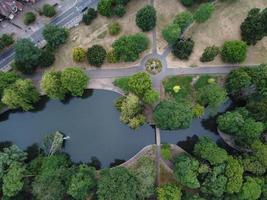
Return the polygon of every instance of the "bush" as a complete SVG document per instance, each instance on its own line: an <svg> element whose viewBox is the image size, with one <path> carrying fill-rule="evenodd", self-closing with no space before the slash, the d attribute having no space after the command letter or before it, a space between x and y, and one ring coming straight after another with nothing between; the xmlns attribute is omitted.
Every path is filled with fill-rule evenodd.
<svg viewBox="0 0 267 200"><path fill-rule="evenodd" d="M152 89L152 82L149 75L147 73L143 72L139 72L133 75L129 78L128 86L131 92L142 98L143 98L147 91Z"/></svg>
<svg viewBox="0 0 267 200"><path fill-rule="evenodd" d="M100 1L97 6L97 9L100 15L108 17L111 17L113 14L112 6L113 2L113 0L100 0Z"/></svg>
<svg viewBox="0 0 267 200"><path fill-rule="evenodd" d="M214 5L211 3L205 3L201 5L200 6L194 14L194 18L198 23L202 23L208 20L211 16L215 9Z"/></svg>
<svg viewBox="0 0 267 200"><path fill-rule="evenodd" d="M89 64L94 66L99 67L104 63L106 56L106 51L102 46L98 45L93 45L92 47L88 49L87 53L87 57Z"/></svg>
<svg viewBox="0 0 267 200"><path fill-rule="evenodd" d="M124 5L124 6L128 4L130 0L115 0L116 5Z"/></svg>
<svg viewBox="0 0 267 200"><path fill-rule="evenodd" d="M167 160L171 160L172 157L171 152L170 145L168 144L162 144L161 147L161 155L163 158L163 159Z"/></svg>
<svg viewBox="0 0 267 200"><path fill-rule="evenodd" d="M232 41L226 41L223 46L221 54L222 58L223 61L227 63L239 63L243 62L246 58L247 54L247 46L245 42L241 41L234 40Z"/></svg>
<svg viewBox="0 0 267 200"><path fill-rule="evenodd" d="M197 0L181 0L181 2L183 5L188 7L193 5L196 1Z"/></svg>
<svg viewBox="0 0 267 200"><path fill-rule="evenodd" d="M215 46L211 46L206 48L205 49L200 59L201 62L209 62L214 60L216 56L220 53L220 49L217 47Z"/></svg>
<svg viewBox="0 0 267 200"><path fill-rule="evenodd" d="M27 12L24 17L24 24L28 25L32 23L36 20L36 17L34 13L32 12Z"/></svg>
<svg viewBox="0 0 267 200"><path fill-rule="evenodd" d="M11 35L5 34L4 33L0 39L0 41L5 47L9 46L14 43L14 40Z"/></svg>
<svg viewBox="0 0 267 200"><path fill-rule="evenodd" d="M114 52L116 51L112 50L108 52L107 55L107 61L110 63L118 63L120 61L119 56Z"/></svg>
<svg viewBox="0 0 267 200"><path fill-rule="evenodd" d="M39 66L42 67L47 67L51 66L54 62L55 61L55 57L54 53L46 49L42 49L44 50L41 50L41 56L39 58Z"/></svg>
<svg viewBox="0 0 267 200"><path fill-rule="evenodd" d="M148 90L145 92L143 100L145 104L149 104L151 105L155 103L159 100L160 97L157 91L153 89L149 89L151 90Z"/></svg>
<svg viewBox="0 0 267 200"><path fill-rule="evenodd" d="M144 34L138 33L139 34L129 35L125 35L121 37L113 42L112 46L115 52L119 57L121 59L126 62L131 62L135 61L139 58L139 54L146 50L148 47L149 43L149 39Z"/></svg>
<svg viewBox="0 0 267 200"><path fill-rule="evenodd" d="M175 185L170 184L166 184L166 185L161 186L157 188L157 199L160 200L181 200L181 197L182 193L180 188Z"/></svg>
<svg viewBox="0 0 267 200"><path fill-rule="evenodd" d="M121 77L123 78L118 78L114 80L113 84L121 89L126 93L128 93L130 91L129 84L129 79L131 78L127 77Z"/></svg>
<svg viewBox="0 0 267 200"><path fill-rule="evenodd" d="M46 4L43 6L42 13L47 17L54 17L52 16L56 15L56 11L54 7L48 4Z"/></svg>
<svg viewBox="0 0 267 200"><path fill-rule="evenodd" d="M179 25L181 29L181 32L184 32L187 27L192 23L193 23L194 19L194 18L191 12L187 11L184 11L177 15L176 16L173 22L175 24Z"/></svg>
<svg viewBox="0 0 267 200"><path fill-rule="evenodd" d="M79 47L77 47L73 49L73 60L77 62L81 62L85 60L86 58L86 52L83 48Z"/></svg>
<svg viewBox="0 0 267 200"><path fill-rule="evenodd" d="M113 22L109 24L108 27L109 34L114 36L119 34L121 31L121 27L119 23L117 22Z"/></svg>
<svg viewBox="0 0 267 200"><path fill-rule="evenodd" d="M170 44L174 44L176 40L180 37L181 33L181 29L179 25L174 23L170 23L172 24L167 25L162 31L163 38Z"/></svg>
<svg viewBox="0 0 267 200"><path fill-rule="evenodd" d="M120 4L118 5L114 8L114 14L119 17L123 17L125 15L126 11L124 6Z"/></svg>
<svg viewBox="0 0 267 200"><path fill-rule="evenodd" d="M136 23L139 28L143 31L149 31L153 29L156 25L156 11L154 7L149 5L146 6L138 11L136 15Z"/></svg>
<svg viewBox="0 0 267 200"><path fill-rule="evenodd" d="M158 128L165 130L172 130L188 128L189 127L191 123L193 118L193 114L189 106L183 103L179 103L175 101L171 100L166 100L161 102L160 102L156 108L155 109L153 114L153 118Z"/></svg>
<svg viewBox="0 0 267 200"><path fill-rule="evenodd" d="M97 16L97 11L95 9L91 8L90 7L87 11L87 13L83 14L82 20L86 25L90 25L92 22Z"/></svg>
<svg viewBox="0 0 267 200"><path fill-rule="evenodd" d="M182 60L188 60L193 50L194 45L194 41L189 38L190 39L185 39L181 38L177 40L176 40L172 47L172 53L178 58Z"/></svg>

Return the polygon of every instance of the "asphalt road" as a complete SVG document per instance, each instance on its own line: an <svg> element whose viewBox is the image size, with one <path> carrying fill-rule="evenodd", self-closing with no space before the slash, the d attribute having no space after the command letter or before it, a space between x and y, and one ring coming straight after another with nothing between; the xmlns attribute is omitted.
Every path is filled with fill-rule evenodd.
<svg viewBox="0 0 267 200"><path fill-rule="evenodd" d="M78 0L76 4L72 7L59 15L54 17L55 18L51 19L50 24L64 26L68 24L74 19L79 16L82 15L82 10L86 8L87 7L94 7L98 4L98 0ZM14 59L15 53L14 48L12 47L0 54L0 68L4 68L6 66ZM29 38L36 44L43 41L42 30L43 32L43 27L42 27L31 35Z"/></svg>

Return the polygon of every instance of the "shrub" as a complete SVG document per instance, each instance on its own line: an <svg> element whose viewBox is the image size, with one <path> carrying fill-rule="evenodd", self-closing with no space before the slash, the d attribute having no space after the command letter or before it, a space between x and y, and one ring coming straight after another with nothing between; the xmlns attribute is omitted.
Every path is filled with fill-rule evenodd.
<svg viewBox="0 0 267 200"><path fill-rule="evenodd" d="M246 58L247 54L247 46L245 42L241 41L238 41L234 40L232 41L226 41L223 46L221 54L222 58L223 61L227 63L239 63L243 62Z"/></svg>
<svg viewBox="0 0 267 200"><path fill-rule="evenodd" d="M121 27L119 23L117 22L113 22L109 24L108 27L109 34L114 36L119 34L121 31Z"/></svg>
<svg viewBox="0 0 267 200"><path fill-rule="evenodd" d="M91 8L90 7L87 11L87 13L83 14L82 20L86 25L90 25L92 22L97 16L97 11L95 9Z"/></svg>
<svg viewBox="0 0 267 200"><path fill-rule="evenodd" d="M159 100L159 95L157 91L153 89L149 89L151 90L148 90L145 92L143 100L145 104L149 104L151 105L155 103Z"/></svg>
<svg viewBox="0 0 267 200"><path fill-rule="evenodd" d="M194 4L196 0L181 0L181 2L183 5L188 7L193 5Z"/></svg>
<svg viewBox="0 0 267 200"><path fill-rule="evenodd" d="M100 1L97 6L97 9L100 14L100 15L108 17L111 17L113 13L112 7L113 1L114 0L100 0Z"/></svg>
<svg viewBox="0 0 267 200"><path fill-rule="evenodd" d="M196 104L192 109L193 115L194 117L199 118L203 116L205 112L205 107L198 104Z"/></svg>
<svg viewBox="0 0 267 200"><path fill-rule="evenodd" d="M176 16L173 22L175 24L179 25L181 29L181 32L184 32L187 27L192 23L193 23L194 19L192 13L188 11L183 11L185 12L182 12L177 15Z"/></svg>
<svg viewBox="0 0 267 200"><path fill-rule="evenodd" d="M118 78L114 80L113 84L121 89L126 93L128 93L130 91L129 84L129 77L121 77L123 78Z"/></svg>
<svg viewBox="0 0 267 200"><path fill-rule="evenodd" d="M9 46L14 43L14 40L11 35L5 34L4 33L0 39L0 41L5 47Z"/></svg>
<svg viewBox="0 0 267 200"><path fill-rule="evenodd" d="M160 129L167 130L172 130L188 128L190 125L193 118L193 114L190 108L187 104L177 102L173 100L167 100L160 102L156 108L155 109L153 114L153 118L156 124Z"/></svg>
<svg viewBox="0 0 267 200"><path fill-rule="evenodd" d="M180 37L181 33L181 29L179 25L174 23L170 23L172 24L167 25L162 31L163 38L170 44L176 43L174 42Z"/></svg>
<svg viewBox="0 0 267 200"><path fill-rule="evenodd" d="M110 63L118 63L120 61L119 56L114 52L116 51L112 50L108 52L107 55L107 61Z"/></svg>
<svg viewBox="0 0 267 200"><path fill-rule="evenodd" d="M149 5L146 6L138 11L136 15L136 23L139 28L143 31L149 31L153 29L156 25L156 11L154 7Z"/></svg>
<svg viewBox="0 0 267 200"><path fill-rule="evenodd" d="M41 56L39 58L39 66L42 67L47 67L51 66L54 62L55 61L55 57L54 53L46 49L43 49L41 52Z"/></svg>
<svg viewBox="0 0 267 200"><path fill-rule="evenodd" d="M147 91L152 89L152 82L149 75L147 73L143 72L139 72L133 75L129 78L128 86L131 92L142 98L146 93Z"/></svg>
<svg viewBox="0 0 267 200"><path fill-rule="evenodd" d="M120 4L118 5L114 8L114 14L119 17L123 17L125 15L126 11L124 6Z"/></svg>
<svg viewBox="0 0 267 200"><path fill-rule="evenodd" d="M202 23L208 20L211 16L215 9L213 4L211 3L205 3L201 5L200 6L194 14L194 18L198 23Z"/></svg>
<svg viewBox="0 0 267 200"><path fill-rule="evenodd" d="M73 60L77 62L81 62L85 60L86 58L86 52L83 48L79 47L77 47L73 49Z"/></svg>
<svg viewBox="0 0 267 200"><path fill-rule="evenodd" d="M139 54L146 50L148 48L149 42L148 37L143 34L137 33L139 34L129 35L125 35L121 37L113 42L112 46L115 52L119 57L121 59L126 62L130 62L135 61L139 58Z"/></svg>
<svg viewBox="0 0 267 200"><path fill-rule="evenodd" d="M219 48L215 46L211 46L206 48L205 49L200 59L201 62L209 62L214 60L215 58L220 52Z"/></svg>
<svg viewBox="0 0 267 200"><path fill-rule="evenodd" d="M56 13L56 11L54 7L48 4L46 4L43 6L42 13L47 17L53 17Z"/></svg>
<svg viewBox="0 0 267 200"><path fill-rule="evenodd" d="M261 187L262 187L259 180L260 179L254 178L247 176L245 181L238 196L240 199L255 200L260 199L260 198L262 191Z"/></svg>
<svg viewBox="0 0 267 200"><path fill-rule="evenodd" d="M166 185L161 186L157 188L157 199L160 200L181 200L181 197L182 193L180 188L175 185L170 184L166 184Z"/></svg>
<svg viewBox="0 0 267 200"><path fill-rule="evenodd" d="M170 145L168 144L164 144L162 145L161 146L161 155L163 158L163 159L167 160L171 160L172 156L171 153Z"/></svg>
<svg viewBox="0 0 267 200"><path fill-rule="evenodd" d="M87 57L89 64L94 66L99 67L104 63L106 56L106 51L102 46L98 45L93 45L92 47L88 49L87 53Z"/></svg>
<svg viewBox="0 0 267 200"><path fill-rule="evenodd" d="M36 20L36 17L34 13L32 12L27 12L24 17L24 24L28 25L32 23Z"/></svg>
<svg viewBox="0 0 267 200"><path fill-rule="evenodd" d="M181 39L176 40L172 47L172 53L178 58L182 60L188 60L193 50L194 45L194 41L189 38L190 39L186 39L180 38Z"/></svg>

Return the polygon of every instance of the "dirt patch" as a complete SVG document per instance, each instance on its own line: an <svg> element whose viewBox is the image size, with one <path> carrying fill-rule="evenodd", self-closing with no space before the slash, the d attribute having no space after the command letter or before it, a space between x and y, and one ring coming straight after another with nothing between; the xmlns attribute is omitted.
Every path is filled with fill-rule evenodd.
<svg viewBox="0 0 267 200"><path fill-rule="evenodd" d="M62 69L66 67L75 66L79 66L83 68L91 67L86 61L79 63L73 61L72 56L72 49L75 47L81 47L87 49L93 45L98 44L104 46L107 51L111 49L112 42L121 36L127 34L133 34L141 32L139 28L135 25L135 16L137 11L145 5L149 4L149 0L137 0L135 1L131 1L127 6L127 12L125 16L121 18L114 17L110 18L107 18L99 15L95 21L89 26L82 24L70 30L70 36L66 44L62 45L57 51L56 56L56 60L53 66L58 69ZM118 22L121 25L122 29L121 33L117 36L110 36L108 32L108 24L114 21ZM133 63L124 63L110 64L106 62L104 63L103 67L113 68L116 67L127 67L131 66L138 65L139 61ZM147 33L148 36L151 42L152 40L152 33ZM145 52L142 56L151 50L150 49Z"/></svg>
<svg viewBox="0 0 267 200"><path fill-rule="evenodd" d="M210 19L206 22L202 24L197 24L192 27L186 34L187 37L191 37L195 42L194 50L189 60L190 61L182 61L176 58L170 53L167 58L168 67L178 67L201 66L207 66L222 65L223 64L219 56L213 61L208 63L201 63L199 60L205 48L212 45L221 46L226 40L241 39L240 34L240 25L246 17L249 10L256 7L261 8L267 7L267 0L259 0L255 1L247 0L237 0L233 3L219 2L216 6L216 10ZM267 62L267 38L260 41L254 46L250 46L248 52L248 56L244 64L254 64Z"/></svg>
<svg viewBox="0 0 267 200"><path fill-rule="evenodd" d="M170 23L171 23L175 16L186 9L178 0L155 0L155 8L157 11L157 24L156 28L157 34L157 49L159 53L162 53L164 49L167 45L167 43L163 38L161 32L161 31L164 27Z"/></svg>

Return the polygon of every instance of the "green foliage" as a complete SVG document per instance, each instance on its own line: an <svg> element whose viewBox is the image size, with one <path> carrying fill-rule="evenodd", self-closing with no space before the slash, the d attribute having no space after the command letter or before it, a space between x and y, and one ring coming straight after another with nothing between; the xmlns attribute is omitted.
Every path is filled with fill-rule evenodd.
<svg viewBox="0 0 267 200"><path fill-rule="evenodd" d="M181 2L183 5L188 7L193 5L196 1L197 0L181 0Z"/></svg>
<svg viewBox="0 0 267 200"><path fill-rule="evenodd" d="M114 50L112 50L108 52L107 55L107 61L110 63L118 63L120 59L118 55L116 54Z"/></svg>
<svg viewBox="0 0 267 200"><path fill-rule="evenodd" d="M200 187L200 184L197 178L199 165L199 162L193 158L192 158L185 154L180 154L174 161L174 175L177 180L178 181L183 185L190 188L195 189Z"/></svg>
<svg viewBox="0 0 267 200"><path fill-rule="evenodd" d="M34 22L35 22L36 18L35 14L32 12L27 12L24 16L24 24L28 25Z"/></svg>
<svg viewBox="0 0 267 200"><path fill-rule="evenodd" d="M2 97L4 90L5 89L7 88L18 80L19 76L16 73L12 72L5 72L1 71L0 74L0 97Z"/></svg>
<svg viewBox="0 0 267 200"><path fill-rule="evenodd" d="M54 17L52 16L56 15L56 11L54 7L55 6L53 6L49 4L44 4L42 9L42 13L47 17Z"/></svg>
<svg viewBox="0 0 267 200"><path fill-rule="evenodd" d="M123 78L118 78L114 80L113 84L121 89L126 93L128 93L130 91L129 84L128 85L130 77L121 77Z"/></svg>
<svg viewBox="0 0 267 200"><path fill-rule="evenodd" d="M141 30L145 32L145 31L149 31L153 29L156 25L156 11L154 7L149 5L147 5L138 11L136 15L136 24Z"/></svg>
<svg viewBox="0 0 267 200"><path fill-rule="evenodd" d="M246 59L247 55L247 46L245 42L236 40L231 40L233 41L226 41L223 46L222 49L221 55L222 59L225 63L240 63L244 61Z"/></svg>
<svg viewBox="0 0 267 200"><path fill-rule="evenodd" d="M267 65L261 65L255 68L251 69L250 74L251 78L252 76L252 81L253 83L256 87L256 91L259 95L264 97L267 96Z"/></svg>
<svg viewBox="0 0 267 200"><path fill-rule="evenodd" d="M33 109L33 104L37 102L39 99L39 94L32 81L28 79L23 80L19 79L13 84L9 87L5 89L3 94L2 101L5 104L11 109L15 109L20 108L26 111Z"/></svg>
<svg viewBox="0 0 267 200"><path fill-rule="evenodd" d="M246 181L244 183L238 196L240 200L258 200L261 195L261 186L258 182L256 178L248 177L246 177Z"/></svg>
<svg viewBox="0 0 267 200"><path fill-rule="evenodd" d="M192 13L189 11L184 11L175 16L175 18L173 22L173 23L178 25L181 29L181 32L184 32L189 25L193 23L194 19Z"/></svg>
<svg viewBox="0 0 267 200"><path fill-rule="evenodd" d="M129 35L125 35L121 37L113 42L112 47L113 47L115 52L119 57L121 59L126 62L131 62L135 61L139 58L139 54L146 50L148 47L149 43L149 39L143 34L137 33L139 34Z"/></svg>
<svg viewBox="0 0 267 200"><path fill-rule="evenodd" d="M82 96L84 91L84 89L86 89L89 79L88 77L82 69L75 67L71 68L66 68L62 73L61 77L62 87L63 87L73 96Z"/></svg>
<svg viewBox="0 0 267 200"><path fill-rule="evenodd" d="M51 72L45 72L45 73L42 78L41 83L41 88L43 89L47 96L53 99L57 99L62 100L65 98L66 90L63 86L62 82L61 81L61 72L49 71Z"/></svg>
<svg viewBox="0 0 267 200"><path fill-rule="evenodd" d="M65 43L69 35L69 33L67 29L56 25L45 25L45 26L42 33L44 38L47 42L49 46L53 49L57 48L61 45Z"/></svg>
<svg viewBox="0 0 267 200"><path fill-rule="evenodd" d="M180 38L177 40L176 40L172 47L172 52L174 56L182 60L188 60L193 50L194 45L194 41L189 38L188 39Z"/></svg>
<svg viewBox="0 0 267 200"><path fill-rule="evenodd" d="M121 31L121 27L119 23L117 22L113 22L109 24L108 27L109 34L114 36L119 34Z"/></svg>
<svg viewBox="0 0 267 200"><path fill-rule="evenodd" d="M68 194L70 194L74 199L79 200L83 200L87 198L90 193L94 188L96 185L95 169L92 167L88 167L87 165L81 164L78 169L76 173L72 175L70 183L68 190Z"/></svg>
<svg viewBox="0 0 267 200"><path fill-rule="evenodd" d="M73 60L77 62L81 62L85 60L86 58L86 52L83 48L79 47L77 47L73 49Z"/></svg>
<svg viewBox="0 0 267 200"><path fill-rule="evenodd" d="M201 137L194 147L194 153L201 158L210 162L211 165L221 164L226 161L228 157L227 153L224 149L220 148L210 139L206 137Z"/></svg>
<svg viewBox="0 0 267 200"><path fill-rule="evenodd" d="M266 169L264 165L259 161L257 157L253 156L247 156L242 160L242 164L244 168L244 171L246 171L254 174L259 176L263 175L266 171Z"/></svg>
<svg viewBox="0 0 267 200"><path fill-rule="evenodd" d="M106 56L106 51L102 46L98 45L93 45L92 47L88 48L87 55L87 57L89 64L94 66L99 67L104 63Z"/></svg>
<svg viewBox="0 0 267 200"><path fill-rule="evenodd" d="M117 168L112 169L108 169L101 171L101 174L99 182L98 180L97 191L97 196L99 200L108 200L106 199L113 200L137 200L136 195L138 192L139 187L138 184L136 177L128 170L125 168L119 167Z"/></svg>
<svg viewBox="0 0 267 200"><path fill-rule="evenodd" d="M203 116L205 112L205 107L200 105L201 104L197 104L195 105L194 105L192 109L193 115L194 117L199 118Z"/></svg>
<svg viewBox="0 0 267 200"><path fill-rule="evenodd" d="M201 23L202 23L208 20L211 16L215 9L214 5L211 3L203 3L205 4L201 4L194 14L194 18L196 22Z"/></svg>
<svg viewBox="0 0 267 200"><path fill-rule="evenodd" d="M125 5L123 6L127 5L128 2L129 4L130 0L115 0L116 5Z"/></svg>
<svg viewBox="0 0 267 200"><path fill-rule="evenodd" d="M15 45L15 65L16 69L24 73L30 73L34 72L39 63L39 58L41 55L41 51L36 47L35 46L33 42L32 42L28 39L22 39L18 41L17 41Z"/></svg>
<svg viewBox="0 0 267 200"><path fill-rule="evenodd" d="M41 52L41 56L39 58L39 66L42 67L47 67L51 66L54 62L55 61L55 57L54 53L47 49L42 49Z"/></svg>
<svg viewBox="0 0 267 200"><path fill-rule="evenodd" d="M12 163L8 169L7 173L4 175L3 180L3 185L2 189L4 198L10 198L14 196L19 192L22 190L24 184L23 179L23 178L25 171L25 167L20 164L15 162L16 163Z"/></svg>
<svg viewBox="0 0 267 200"><path fill-rule="evenodd" d="M97 14L98 15L96 10L92 8L89 8L85 14L83 14L82 20L84 24L89 25L90 25L95 18L97 18Z"/></svg>
<svg viewBox="0 0 267 200"><path fill-rule="evenodd" d="M149 89L151 90L147 90L144 95L143 100L145 104L149 104L151 105L157 102L158 102L158 101L160 97L159 93L155 90L153 89Z"/></svg>
<svg viewBox="0 0 267 200"><path fill-rule="evenodd" d="M227 163L225 171L225 174L228 179L228 181L226 187L226 192L231 194L239 192L242 186L243 178L243 174L244 170L242 165L238 162L239 161L233 158L234 157L229 157Z"/></svg>
<svg viewBox="0 0 267 200"><path fill-rule="evenodd" d="M262 164L266 169L267 167L267 145L258 141L254 142L251 146L252 149L255 153L255 155L257 158Z"/></svg>
<svg viewBox="0 0 267 200"><path fill-rule="evenodd" d="M181 33L181 29L179 25L174 23L170 23L172 24L167 25L162 31L163 38L170 44L174 44L176 40L180 37Z"/></svg>
<svg viewBox="0 0 267 200"><path fill-rule="evenodd" d="M14 40L12 36L7 34L3 34L0 38L0 43L2 43L5 47L9 46L14 43Z"/></svg>
<svg viewBox="0 0 267 200"><path fill-rule="evenodd" d="M207 74L203 75L200 75L196 82L194 83L194 87L197 91L198 90L202 88L205 87L210 84L209 81L210 79L214 79L216 77L213 77Z"/></svg>
<svg viewBox="0 0 267 200"><path fill-rule="evenodd" d="M171 184L167 184L162 186L161 186L157 188L157 199L160 200L181 200L181 189L175 185Z"/></svg>
<svg viewBox="0 0 267 200"><path fill-rule="evenodd" d="M265 98L263 98L259 100L253 100L249 102L246 106L246 107L250 113L252 117L258 121L260 121L264 123L267 121L267 99Z"/></svg>
<svg viewBox="0 0 267 200"><path fill-rule="evenodd" d="M118 5L114 8L114 14L119 17L123 17L125 15L126 11L124 6L120 4Z"/></svg>
<svg viewBox="0 0 267 200"><path fill-rule="evenodd" d="M129 78L128 86L129 86L130 91L137 95L137 96L144 97L145 93L150 90L152 89L152 82L149 75L147 73L143 72L138 72Z"/></svg>
<svg viewBox="0 0 267 200"><path fill-rule="evenodd" d="M108 17L111 17L113 13L112 6L113 1L111 0L100 0L97 6L97 11L98 11L100 15Z"/></svg>
<svg viewBox="0 0 267 200"><path fill-rule="evenodd" d="M153 112L153 118L156 124L160 129L167 130L172 130L188 128L189 127L191 123L193 118L193 114L188 105L184 103L178 102L171 100L165 100L161 102L160 102Z"/></svg>
<svg viewBox="0 0 267 200"><path fill-rule="evenodd" d="M172 157L171 152L171 148L169 144L162 144L161 147L161 155L163 158L163 159L167 160L171 160Z"/></svg>
<svg viewBox="0 0 267 200"><path fill-rule="evenodd" d="M217 47L213 45L214 46L212 46L205 48L205 49L200 59L201 62L209 62L214 60L216 56L220 53L220 49Z"/></svg>

